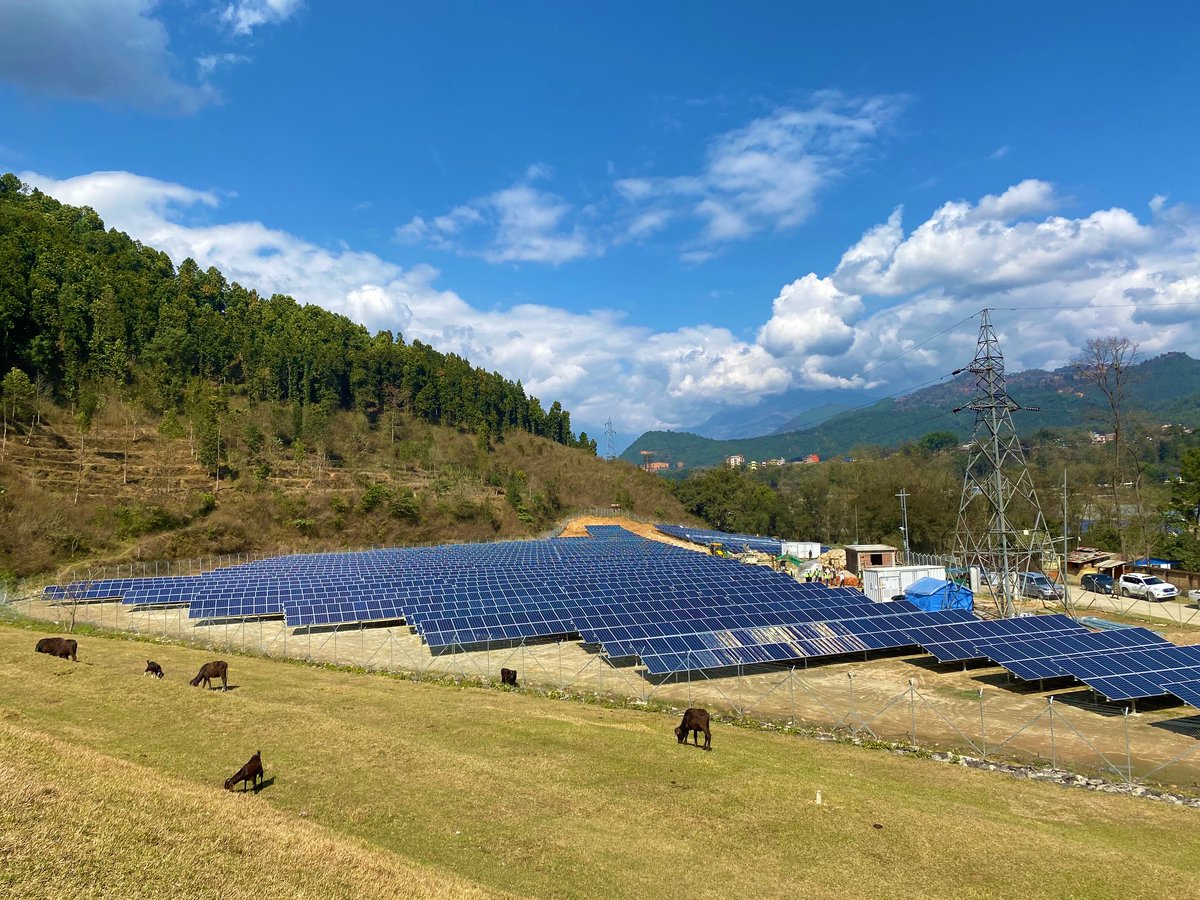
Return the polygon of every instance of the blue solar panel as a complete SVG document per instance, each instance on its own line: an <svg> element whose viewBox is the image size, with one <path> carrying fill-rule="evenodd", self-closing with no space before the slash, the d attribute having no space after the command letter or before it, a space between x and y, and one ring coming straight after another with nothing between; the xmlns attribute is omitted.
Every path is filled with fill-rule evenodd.
<svg viewBox="0 0 1200 900"><path fill-rule="evenodd" d="M1172 693L1165 685L1200 680L1200 646L1172 647L1111 653L1096 657L1073 657L1062 660L1062 670L1112 700L1119 700L1161 696Z"/></svg>
<svg viewBox="0 0 1200 900"><path fill-rule="evenodd" d="M777 539L745 534L732 533L675 525L656 525L657 530L670 536L704 546L718 542L728 549L736 552L751 550L762 552L777 556L782 553L782 542Z"/></svg>
<svg viewBox="0 0 1200 900"><path fill-rule="evenodd" d="M64 591L112 593L135 605L186 604L195 621L283 615L289 627L403 620L433 649L579 634L610 652L636 656L636 643L647 639L697 642L697 634L717 635L714 650L733 651L733 659L744 661L786 659L827 654L896 645L898 625L886 628L871 622L885 618L899 622L916 611L908 602L877 606L853 589L798 583L781 573L648 540L616 526L595 525L586 538L283 556L229 567L196 576L118 580L120 584L77 584L45 592L50 598ZM737 536L717 533L715 537L735 549ZM714 664L728 658L714 652Z"/></svg>
<svg viewBox="0 0 1200 900"><path fill-rule="evenodd" d="M933 655L942 663L961 662L987 658L987 654L980 645L984 643L994 645L1006 639L1019 640L1038 635L1057 633L1088 633L1086 629L1064 614L1049 615L993 620L979 620L943 628L919 628L911 632L912 642Z"/></svg>
<svg viewBox="0 0 1200 900"><path fill-rule="evenodd" d="M970 612L963 610L944 610L933 612L899 612L895 615L828 620L781 626L709 632L646 639L636 652L651 674L658 675L717 667L727 667L769 662L781 662L911 646L910 630L922 624L948 624L976 621Z"/></svg>
<svg viewBox="0 0 1200 900"><path fill-rule="evenodd" d="M1167 691L1192 706L1200 709L1200 679L1188 681L1170 682L1163 684Z"/></svg>
<svg viewBox="0 0 1200 900"><path fill-rule="evenodd" d="M1008 669L1011 673L1024 680L1037 680L1067 676L1062 667L1062 659L1137 648L1168 647L1174 646L1159 635L1145 628L1132 627L1125 629L1094 633L1051 635L1029 640L1005 643L983 642L977 646L988 658Z"/></svg>

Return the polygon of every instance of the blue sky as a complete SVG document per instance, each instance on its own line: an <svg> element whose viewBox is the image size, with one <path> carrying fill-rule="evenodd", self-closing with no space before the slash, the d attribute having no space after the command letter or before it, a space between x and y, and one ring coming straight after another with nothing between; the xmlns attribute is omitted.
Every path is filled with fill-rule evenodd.
<svg viewBox="0 0 1200 900"><path fill-rule="evenodd" d="M976 323L949 327L990 305L1012 369L1066 364L1089 337L1120 332L1137 340L1144 354L1196 348L1200 302L1199 140L1200 12L1190 3L813 4L328 3L311 0L0 0L0 165L68 202L91 204L109 223L180 258L190 255L263 292L283 291L521 378L531 392L573 410L576 424L598 434L609 416L627 441L648 427L687 427L726 407L754 407L795 389L894 392L943 376L970 357Z"/></svg>

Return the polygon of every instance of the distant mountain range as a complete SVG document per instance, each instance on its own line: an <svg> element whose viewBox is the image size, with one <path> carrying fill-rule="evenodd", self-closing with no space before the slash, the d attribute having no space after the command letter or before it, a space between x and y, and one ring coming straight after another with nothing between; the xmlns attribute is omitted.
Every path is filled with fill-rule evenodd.
<svg viewBox="0 0 1200 900"><path fill-rule="evenodd" d="M800 412L775 431L756 436L716 440L688 432L646 431L620 455L635 464L643 461L642 451L651 452L654 460L675 464L682 461L685 469L721 465L729 455L742 454L747 461L781 458L790 460L816 453L823 458L845 454L859 446L893 447L935 431L949 431L966 440L975 426L971 412L951 413L971 399L975 388L973 376L966 374L902 397L881 399L867 407L841 411L828 401ZM1099 427L1100 393L1068 367L1053 371L1033 370L1008 375L1008 387L1017 403L1041 408L1041 412L1020 412L1013 415L1019 431L1032 432L1042 428ZM1200 426L1200 361L1175 351L1140 363L1132 369L1126 399L1127 412L1147 416L1157 422Z"/></svg>
<svg viewBox="0 0 1200 900"><path fill-rule="evenodd" d="M793 390L765 399L753 407L731 408L722 410L700 424L682 428L683 431L718 440L784 433L814 426L837 414L864 405L880 395L863 392L813 391Z"/></svg>

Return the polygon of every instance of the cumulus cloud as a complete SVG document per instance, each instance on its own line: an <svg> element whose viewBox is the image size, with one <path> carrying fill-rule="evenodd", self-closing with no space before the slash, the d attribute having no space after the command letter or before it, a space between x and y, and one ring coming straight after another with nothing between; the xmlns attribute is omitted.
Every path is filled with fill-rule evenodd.
<svg viewBox="0 0 1200 900"><path fill-rule="evenodd" d="M163 23L153 15L158 0L41 0L25 3L6 3L0 33L0 78L36 94L132 104L139 107L190 113L219 99L216 90L205 84L190 84L177 79L173 72L176 63L169 51L169 35Z"/></svg>
<svg viewBox="0 0 1200 900"><path fill-rule="evenodd" d="M600 249L586 233L581 225L568 223L573 211L571 206L559 196L535 186L534 181L551 177L549 169L540 163L528 167L523 179L511 186L457 207L445 214L429 219L415 217L395 231L396 240L406 243L423 243L436 249L480 256L493 263L535 262L555 265L598 253Z"/></svg>
<svg viewBox="0 0 1200 900"><path fill-rule="evenodd" d="M1121 333L1138 342L1146 354L1196 347L1200 327L1200 221L1187 209L1156 201L1146 222L1123 210L1107 210L1069 219L1046 207L1056 202L1050 185L1024 183L977 201L948 203L907 234L899 212L865 233L832 274L807 274L784 286L769 307L763 300L760 327L751 341L713 325L688 323L667 332L631 325L612 309L578 313L544 303L485 310L439 285L440 273L427 266L402 268L374 254L322 247L258 222L209 223L219 212L222 194L116 171L58 180L30 172L20 177L66 202L93 206L110 224L180 260L188 256L268 295L279 291L344 314L370 328L395 330L521 380L531 393L571 408L577 425L595 428L611 415L623 431L679 427L705 419L723 405L752 405L784 390L879 388L896 391L942 376L972 358L977 323L952 328L985 305L992 307L1010 371L1069 363L1089 336ZM449 240L475 227L475 216L498 215L490 208L468 206L418 226Z"/></svg>
<svg viewBox="0 0 1200 900"><path fill-rule="evenodd" d="M908 236L903 234L901 210L894 211L887 223L870 229L858 244L846 251L833 277L841 288L862 294L899 296L937 285L961 294L1003 290L1049 281L1089 280L1100 270L1114 275L1135 264L1136 254L1154 242L1154 230L1123 209L1101 210L1079 219L1051 215L1036 221L1026 218L1032 214L1046 212L1056 204L1050 184L1028 180L997 196L987 195L975 204L960 200L946 203Z"/></svg>
<svg viewBox="0 0 1200 900"><path fill-rule="evenodd" d="M771 319L759 330L758 342L776 357L786 358L812 355L833 356L845 353L853 344L855 330L854 324L862 315L863 308L860 296L841 292L828 278L819 278L812 272L784 287L773 303Z"/></svg>

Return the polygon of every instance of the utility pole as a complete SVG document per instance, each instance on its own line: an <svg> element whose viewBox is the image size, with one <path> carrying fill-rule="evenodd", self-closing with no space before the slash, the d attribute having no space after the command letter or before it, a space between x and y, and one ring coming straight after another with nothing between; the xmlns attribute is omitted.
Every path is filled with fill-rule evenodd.
<svg viewBox="0 0 1200 900"><path fill-rule="evenodd" d="M908 525L907 510L907 499L910 495L903 487L900 492L894 496L899 497L901 510L902 522L901 528L903 540L903 547L905 566L909 561L909 555L910 551Z"/></svg>

